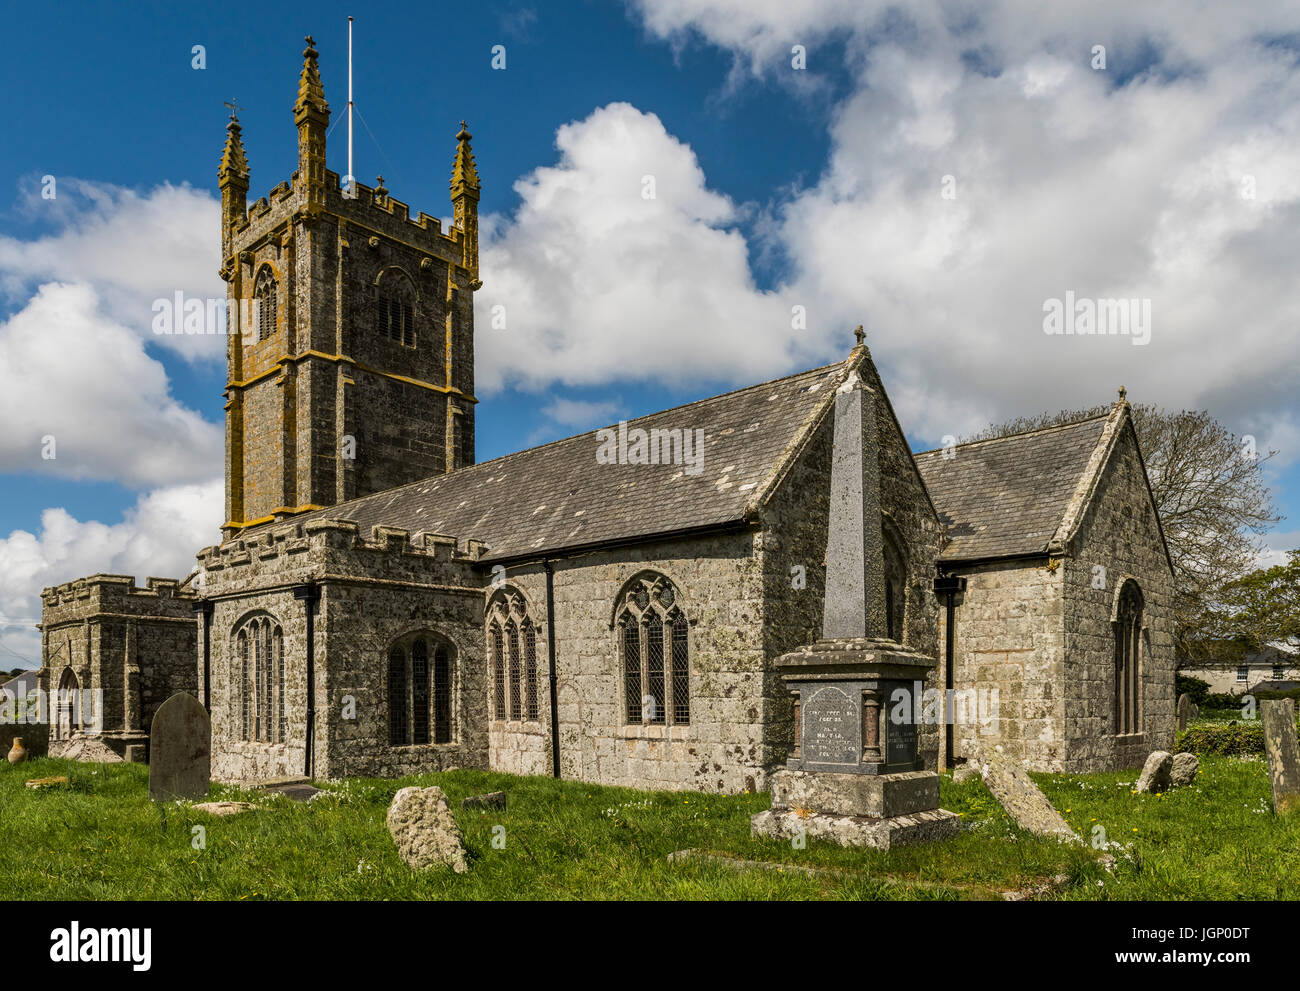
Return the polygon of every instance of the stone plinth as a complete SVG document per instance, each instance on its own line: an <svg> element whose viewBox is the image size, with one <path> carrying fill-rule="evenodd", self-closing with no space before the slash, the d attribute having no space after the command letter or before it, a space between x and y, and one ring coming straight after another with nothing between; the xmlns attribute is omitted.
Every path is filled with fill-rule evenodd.
<svg viewBox="0 0 1300 991"><path fill-rule="evenodd" d="M868 846L880 849L955 836L960 822L955 814L939 809L939 777L925 769L917 751L916 696L933 667L933 659L881 638L857 637L825 640L781 657L776 666L796 699L794 747L784 769L772 775L772 808L751 818L751 835L789 840L799 836L828 839L845 846Z"/></svg>

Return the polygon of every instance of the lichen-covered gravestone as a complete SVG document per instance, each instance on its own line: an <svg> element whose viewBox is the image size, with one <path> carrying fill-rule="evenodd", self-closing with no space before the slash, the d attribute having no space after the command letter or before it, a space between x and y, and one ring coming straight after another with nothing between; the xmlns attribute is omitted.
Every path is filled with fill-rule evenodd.
<svg viewBox="0 0 1300 991"><path fill-rule="evenodd" d="M1186 729L1191 713L1191 701L1188 693L1184 693L1178 698L1177 705L1177 729L1181 731Z"/></svg>
<svg viewBox="0 0 1300 991"><path fill-rule="evenodd" d="M192 800L206 798L210 787L211 722L208 714L196 698L183 692L172 696L159 707L152 721L150 735L149 797L156 801Z"/></svg>
<svg viewBox="0 0 1300 991"><path fill-rule="evenodd" d="M1138 793L1161 793L1167 791L1172 783L1172 777L1173 755L1166 751L1157 750L1149 754L1135 788Z"/></svg>
<svg viewBox="0 0 1300 991"><path fill-rule="evenodd" d="M468 866L460 831L445 795L437 786L424 788L406 786L396 793L387 813L386 824L401 856L410 867L419 870L435 865L448 865L457 873L466 873Z"/></svg>
<svg viewBox="0 0 1300 991"><path fill-rule="evenodd" d="M1019 826L1037 835L1052 837L1075 842L1081 841L1025 771L1000 754L991 752L973 758L972 762L982 774L985 784L998 802Z"/></svg>
<svg viewBox="0 0 1300 991"><path fill-rule="evenodd" d="M1280 814L1300 811L1300 755L1297 748L1295 702L1291 699L1263 700L1261 710L1265 747L1270 771L1275 811Z"/></svg>

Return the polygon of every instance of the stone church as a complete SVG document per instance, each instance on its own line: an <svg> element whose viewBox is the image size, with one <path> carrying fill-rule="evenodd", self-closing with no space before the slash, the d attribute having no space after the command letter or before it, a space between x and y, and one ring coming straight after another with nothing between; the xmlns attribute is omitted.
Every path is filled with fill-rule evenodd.
<svg viewBox="0 0 1300 991"><path fill-rule="evenodd" d="M836 390L862 389L873 412L872 520L861 538L884 578L876 632L934 660L928 687L950 690L919 725L920 758L932 769L996 744L1034 770L1089 771L1138 765L1150 750L1171 747L1175 720L1170 564L1126 399L1100 418L913 456L862 336L842 361L486 462L475 463L474 319L480 186L467 127L460 127L451 178L452 226L406 207L379 184L345 186L324 164L329 112L310 38L294 107L298 170L249 207L250 171L233 114L220 164L222 271L230 303L258 301L258 327L229 337L223 540L198 552L197 569L183 581L96 575L44 591L42 687L56 694L53 735L64 739L94 727L127 759L146 759L149 720L173 691L193 692L212 714L214 777L247 782L282 776L394 776L461 766L637 787L737 792L762 788L793 747L793 703L772 661L816 638L822 626Z"/></svg>

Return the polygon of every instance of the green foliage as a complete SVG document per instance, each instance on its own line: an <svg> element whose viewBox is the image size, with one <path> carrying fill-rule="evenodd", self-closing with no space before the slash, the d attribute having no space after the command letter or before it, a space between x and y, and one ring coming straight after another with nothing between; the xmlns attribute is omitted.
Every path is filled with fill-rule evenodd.
<svg viewBox="0 0 1300 991"><path fill-rule="evenodd" d="M1226 586L1221 597L1225 613L1225 626L1236 634L1245 638L1255 650L1270 642L1300 643L1300 549L1290 551L1288 563L1253 571Z"/></svg>
<svg viewBox="0 0 1300 991"><path fill-rule="evenodd" d="M1242 704L1241 697L1228 693L1210 693L1205 698L1204 702L1198 704L1203 709L1240 710Z"/></svg>
<svg viewBox="0 0 1300 991"><path fill-rule="evenodd" d="M1198 706L1204 705L1210 689L1210 684L1204 680L1183 674L1176 674L1175 697L1180 697L1184 694L1188 695L1191 702Z"/></svg>
<svg viewBox="0 0 1300 991"><path fill-rule="evenodd" d="M1177 749L1193 752L1201 757L1208 755L1233 756L1264 753L1262 725L1258 720L1234 725L1194 725L1179 734L1176 744Z"/></svg>

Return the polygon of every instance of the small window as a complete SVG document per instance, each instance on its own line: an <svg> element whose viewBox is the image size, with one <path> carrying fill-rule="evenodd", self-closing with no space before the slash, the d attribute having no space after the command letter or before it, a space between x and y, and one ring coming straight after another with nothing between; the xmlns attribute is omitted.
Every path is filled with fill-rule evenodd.
<svg viewBox="0 0 1300 991"><path fill-rule="evenodd" d="M452 695L454 672L451 649L436 638L423 634L416 634L405 637L390 649L388 676L389 740L391 746L416 745L452 742ZM432 665L429 650L433 650Z"/></svg>
<svg viewBox="0 0 1300 991"><path fill-rule="evenodd" d="M1237 668L1236 679L1239 682L1246 682L1248 679L1248 666L1242 665Z"/></svg>
<svg viewBox="0 0 1300 991"><path fill-rule="evenodd" d="M1275 680L1282 680L1285 676L1285 669L1283 665L1279 664L1274 664L1272 668L1272 678Z"/></svg>

